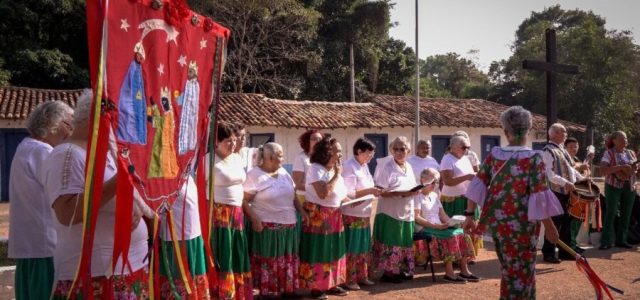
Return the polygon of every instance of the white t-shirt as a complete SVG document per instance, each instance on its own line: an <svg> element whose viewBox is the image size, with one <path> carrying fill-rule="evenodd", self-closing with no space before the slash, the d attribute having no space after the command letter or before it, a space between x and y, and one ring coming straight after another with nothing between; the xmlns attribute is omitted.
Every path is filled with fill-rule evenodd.
<svg viewBox="0 0 640 300"><path fill-rule="evenodd" d="M176 200L173 204L171 208L174 218L174 229L178 240L191 240L201 235L201 225L199 217L198 194L197 186L192 176L190 176L180 191ZM162 232L162 239L165 241L172 241L170 233L166 225L166 214L162 214L162 224L161 228ZM183 220L183 211L184 213L184 223ZM184 224L184 234L183 231L183 222Z"/></svg>
<svg viewBox="0 0 640 300"><path fill-rule="evenodd" d="M413 188L417 185L413 171L409 163L404 164L406 172L396 163L394 159L386 161L383 165L378 165L376 171L376 175L374 180L377 185L388 191L407 191ZM402 197L398 196L392 197L383 197L381 196L378 201L377 208L377 213L383 213L397 220L404 221L414 221L414 197Z"/></svg>
<svg viewBox="0 0 640 300"><path fill-rule="evenodd" d="M246 193L255 195L254 199L250 203L254 211L262 222L284 224L295 224L297 220L295 207L293 202L295 196L294 187L294 183L291 177L284 168L279 168L276 172L276 179L258 167L252 169L247 175L247 179L243 186Z"/></svg>
<svg viewBox="0 0 640 300"><path fill-rule="evenodd" d="M355 199L356 191L371 188L375 186L373 179L369 171L367 164L361 165L356 159L352 157L343 164L342 176L346 185L349 198ZM359 217L370 217L371 215L373 195L366 195L358 199L363 201L342 207L342 213L345 215Z"/></svg>
<svg viewBox="0 0 640 300"><path fill-rule="evenodd" d="M440 167L436 159L430 156L426 156L425 158L420 157L416 155L413 155L406 160L412 167L416 180L416 182L420 182L420 175L422 171L428 168L433 168L439 171Z"/></svg>
<svg viewBox="0 0 640 300"><path fill-rule="evenodd" d="M420 193L415 198L415 209L420 211L420 216L426 220L430 223L435 224L442 224L439 214L442 207L440 200L438 198L438 193L432 192L427 195ZM422 226L416 225L416 232L421 230L424 228Z"/></svg>
<svg viewBox="0 0 640 300"><path fill-rule="evenodd" d="M27 137L17 147L11 166L11 170L9 179L10 219L8 257L16 259L53 257L56 241L56 232L54 228L52 213L42 180L42 164L53 148L49 144Z"/></svg>
<svg viewBox="0 0 640 300"><path fill-rule="evenodd" d="M323 200L318 196L315 189L312 184L319 181L329 182L334 175L334 170L328 170L323 166L314 162L308 170L306 174L305 195L305 200L314 203L327 207L340 207L342 200L347 197L347 188L341 175L339 175L332 191Z"/></svg>
<svg viewBox="0 0 640 300"><path fill-rule="evenodd" d="M468 156L463 156L459 159L449 153L444 156L441 162L440 166L442 171L447 170L452 170L454 178L474 173L474 171ZM442 195L452 197L460 196L465 194L470 182L469 180L468 180L453 186L444 185L442 191Z"/></svg>
<svg viewBox="0 0 640 300"><path fill-rule="evenodd" d="M86 150L73 144L65 143L55 147L44 163L43 170L45 189L51 206L59 196L67 194L80 194L84 192L84 173L86 157ZM114 231L116 199L112 199L99 209L95 231L95 237L91 265L91 277L105 276L110 273L114 242ZM82 223L66 226L55 220L54 225L58 239L54 255L54 266L57 280L70 280L74 278L80 258L83 227ZM148 264L143 261L148 252L147 239L147 228L144 222L140 221L137 227L131 231L131 242L128 256L131 268L134 272L144 267ZM105 168L104 180L107 181L116 174L116 164L109 159ZM119 272L123 269L120 258L113 274L128 274L128 268L124 268L124 273ZM77 201L83 201L79 196Z"/></svg>
<svg viewBox="0 0 640 300"><path fill-rule="evenodd" d="M223 160L222 160L215 154L214 171L214 202L240 207L243 203L244 191L242 185L246 178L246 174L242 166L242 161L239 155L235 153L232 153Z"/></svg>
<svg viewBox="0 0 640 300"><path fill-rule="evenodd" d="M311 165L309 156L303 151L302 151L296 155L292 168L292 172L301 172L304 174L303 179L306 179L306 173L308 169ZM296 190L296 194L303 195L305 194L305 191L300 190Z"/></svg>

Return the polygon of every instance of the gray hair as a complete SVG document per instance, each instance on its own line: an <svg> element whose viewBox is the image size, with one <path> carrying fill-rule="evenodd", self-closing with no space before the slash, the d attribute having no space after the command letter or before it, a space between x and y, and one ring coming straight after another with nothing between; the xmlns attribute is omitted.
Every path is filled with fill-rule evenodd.
<svg viewBox="0 0 640 300"><path fill-rule="evenodd" d="M548 135L551 136L559 130L562 129L566 130L565 126L560 123L555 123L551 125L548 130Z"/></svg>
<svg viewBox="0 0 640 300"><path fill-rule="evenodd" d="M411 146L408 138L404 136L399 136L394 139L393 139L389 145L389 150L392 151L393 151L393 146L400 144L404 146L406 146L406 148L410 150L411 148Z"/></svg>
<svg viewBox="0 0 640 300"><path fill-rule="evenodd" d="M428 180L427 184L429 184L436 180L439 180L440 178L440 174L436 169L432 168L425 168L420 174L420 179L424 179Z"/></svg>
<svg viewBox="0 0 640 300"><path fill-rule="evenodd" d="M423 145L427 145L427 146L431 147L431 142L427 140L419 140L416 145L416 148L418 148Z"/></svg>
<svg viewBox="0 0 640 300"><path fill-rule="evenodd" d="M462 135L453 135L450 140L450 142L449 147L451 148L457 145L465 143L469 143L469 139L466 137Z"/></svg>
<svg viewBox="0 0 640 300"><path fill-rule="evenodd" d="M92 110L92 90L86 88L79 97L78 96L76 107L74 112L73 119L74 126L84 125L90 119L90 115Z"/></svg>
<svg viewBox="0 0 640 300"><path fill-rule="evenodd" d="M520 136L524 135L527 131L531 129L532 125L532 117L531 113L527 110L520 106L512 106L506 110L501 114L500 119L503 129L508 133L515 136Z"/></svg>
<svg viewBox="0 0 640 300"><path fill-rule="evenodd" d="M38 105L30 114L26 122L26 126L27 130L32 137L38 138L42 138L46 137L50 134L55 134L59 128L64 119L68 118L75 112L67 104L61 101L47 101Z"/></svg>
<svg viewBox="0 0 640 300"><path fill-rule="evenodd" d="M277 143L273 142L269 142L269 143L262 145L259 149L259 151L257 165L262 165L262 164L267 157L273 157L279 149L281 152L283 149L281 145Z"/></svg>
<svg viewBox="0 0 640 300"><path fill-rule="evenodd" d="M468 139L470 139L470 137L467 132L460 130L458 131L457 131L452 135L455 136L462 136Z"/></svg>

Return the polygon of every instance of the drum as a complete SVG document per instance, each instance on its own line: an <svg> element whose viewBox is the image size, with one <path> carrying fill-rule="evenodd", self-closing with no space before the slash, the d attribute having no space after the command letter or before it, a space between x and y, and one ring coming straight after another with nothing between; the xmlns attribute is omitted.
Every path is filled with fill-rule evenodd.
<svg viewBox="0 0 640 300"><path fill-rule="evenodd" d="M590 208L590 204L594 203L599 199L600 191L598 186L588 181L582 181L575 183L575 190L571 192L568 210L568 213L572 216L581 220L585 220L585 216L589 213Z"/></svg>

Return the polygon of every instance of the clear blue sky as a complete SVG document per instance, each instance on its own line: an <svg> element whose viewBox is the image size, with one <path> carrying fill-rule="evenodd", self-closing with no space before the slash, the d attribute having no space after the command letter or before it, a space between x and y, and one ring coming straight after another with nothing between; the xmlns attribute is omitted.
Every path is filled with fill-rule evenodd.
<svg viewBox="0 0 640 300"><path fill-rule="evenodd" d="M590 10L606 19L606 29L629 30L633 32L635 43L640 44L640 0L565 0L561 1L533 0L419 0L419 54L421 58L436 54L443 54L449 52L456 52L466 57L473 58L467 54L470 49L479 49L476 59L482 69L486 71L492 61L508 58L511 54L510 46L515 38L515 32L524 19L528 18L532 11L541 11L545 8L557 4L566 10L573 9ZM391 13L391 21L399 24L390 30L391 37L405 41L410 48L415 48L415 0L395 0L395 6Z"/></svg>

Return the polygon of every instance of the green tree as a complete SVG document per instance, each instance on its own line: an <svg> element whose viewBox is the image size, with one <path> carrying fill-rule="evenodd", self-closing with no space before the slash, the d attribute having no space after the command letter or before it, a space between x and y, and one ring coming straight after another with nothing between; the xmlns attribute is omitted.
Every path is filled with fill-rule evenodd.
<svg viewBox="0 0 640 300"><path fill-rule="evenodd" d="M349 98L350 85L349 50L353 46L356 84L356 93L362 96L374 91L379 83L379 75L380 61L383 49L388 39L388 30L390 26L390 5L388 1L344 0L324 0L316 6L321 15L317 45L321 49L322 61L319 69L308 77L305 98L313 99L342 101Z"/></svg>
<svg viewBox="0 0 640 300"><path fill-rule="evenodd" d="M427 57L426 61L421 62L421 77L429 81L436 90L446 90L451 97L460 98L487 98L489 91L489 79L487 75L480 71L472 60L463 57L456 53L449 53L442 55L436 55Z"/></svg>
<svg viewBox="0 0 640 300"><path fill-rule="evenodd" d="M24 86L42 88L78 88L88 86L88 69L85 8L85 1L77 0L63 0L59 1L41 0L13 1L1 0L0 5L0 36L0 58L4 60L4 68L10 75L9 85ZM0 76L6 80L7 76Z"/></svg>
<svg viewBox="0 0 640 300"><path fill-rule="evenodd" d="M396 95L408 95L413 93L415 89L415 71L416 73L415 53L412 48L406 46L403 41L390 38L382 49L378 66L378 83L375 89L372 89L372 93Z"/></svg>
<svg viewBox="0 0 640 300"><path fill-rule="evenodd" d="M533 59L544 60L545 54L544 30L551 27L557 30L558 62L579 65L579 75L558 75L558 117L587 125L589 129L595 129L597 138L601 139L604 134L616 129L626 130L632 132L631 136L638 136L633 113L640 103L639 80L640 48L634 44L630 31L605 30L605 20L592 12L586 12L579 10L564 10L557 6L552 6L541 12L534 12L520 26L516 32L516 39L512 47L514 54L508 59L493 63L490 69L490 78L497 85L492 92L493 100L510 105L522 105L538 113L546 113L546 94L544 73L521 69L523 59Z"/></svg>
<svg viewBox="0 0 640 300"><path fill-rule="evenodd" d="M297 99L304 88L307 74L313 73L321 61L314 45L317 33L318 14L315 10L307 8L297 0L276 0L272 1L250 0L219 0L217 1L194 1L194 9L210 17L231 30L226 68L223 80L223 90L233 92L264 93L272 97L291 99Z"/></svg>

